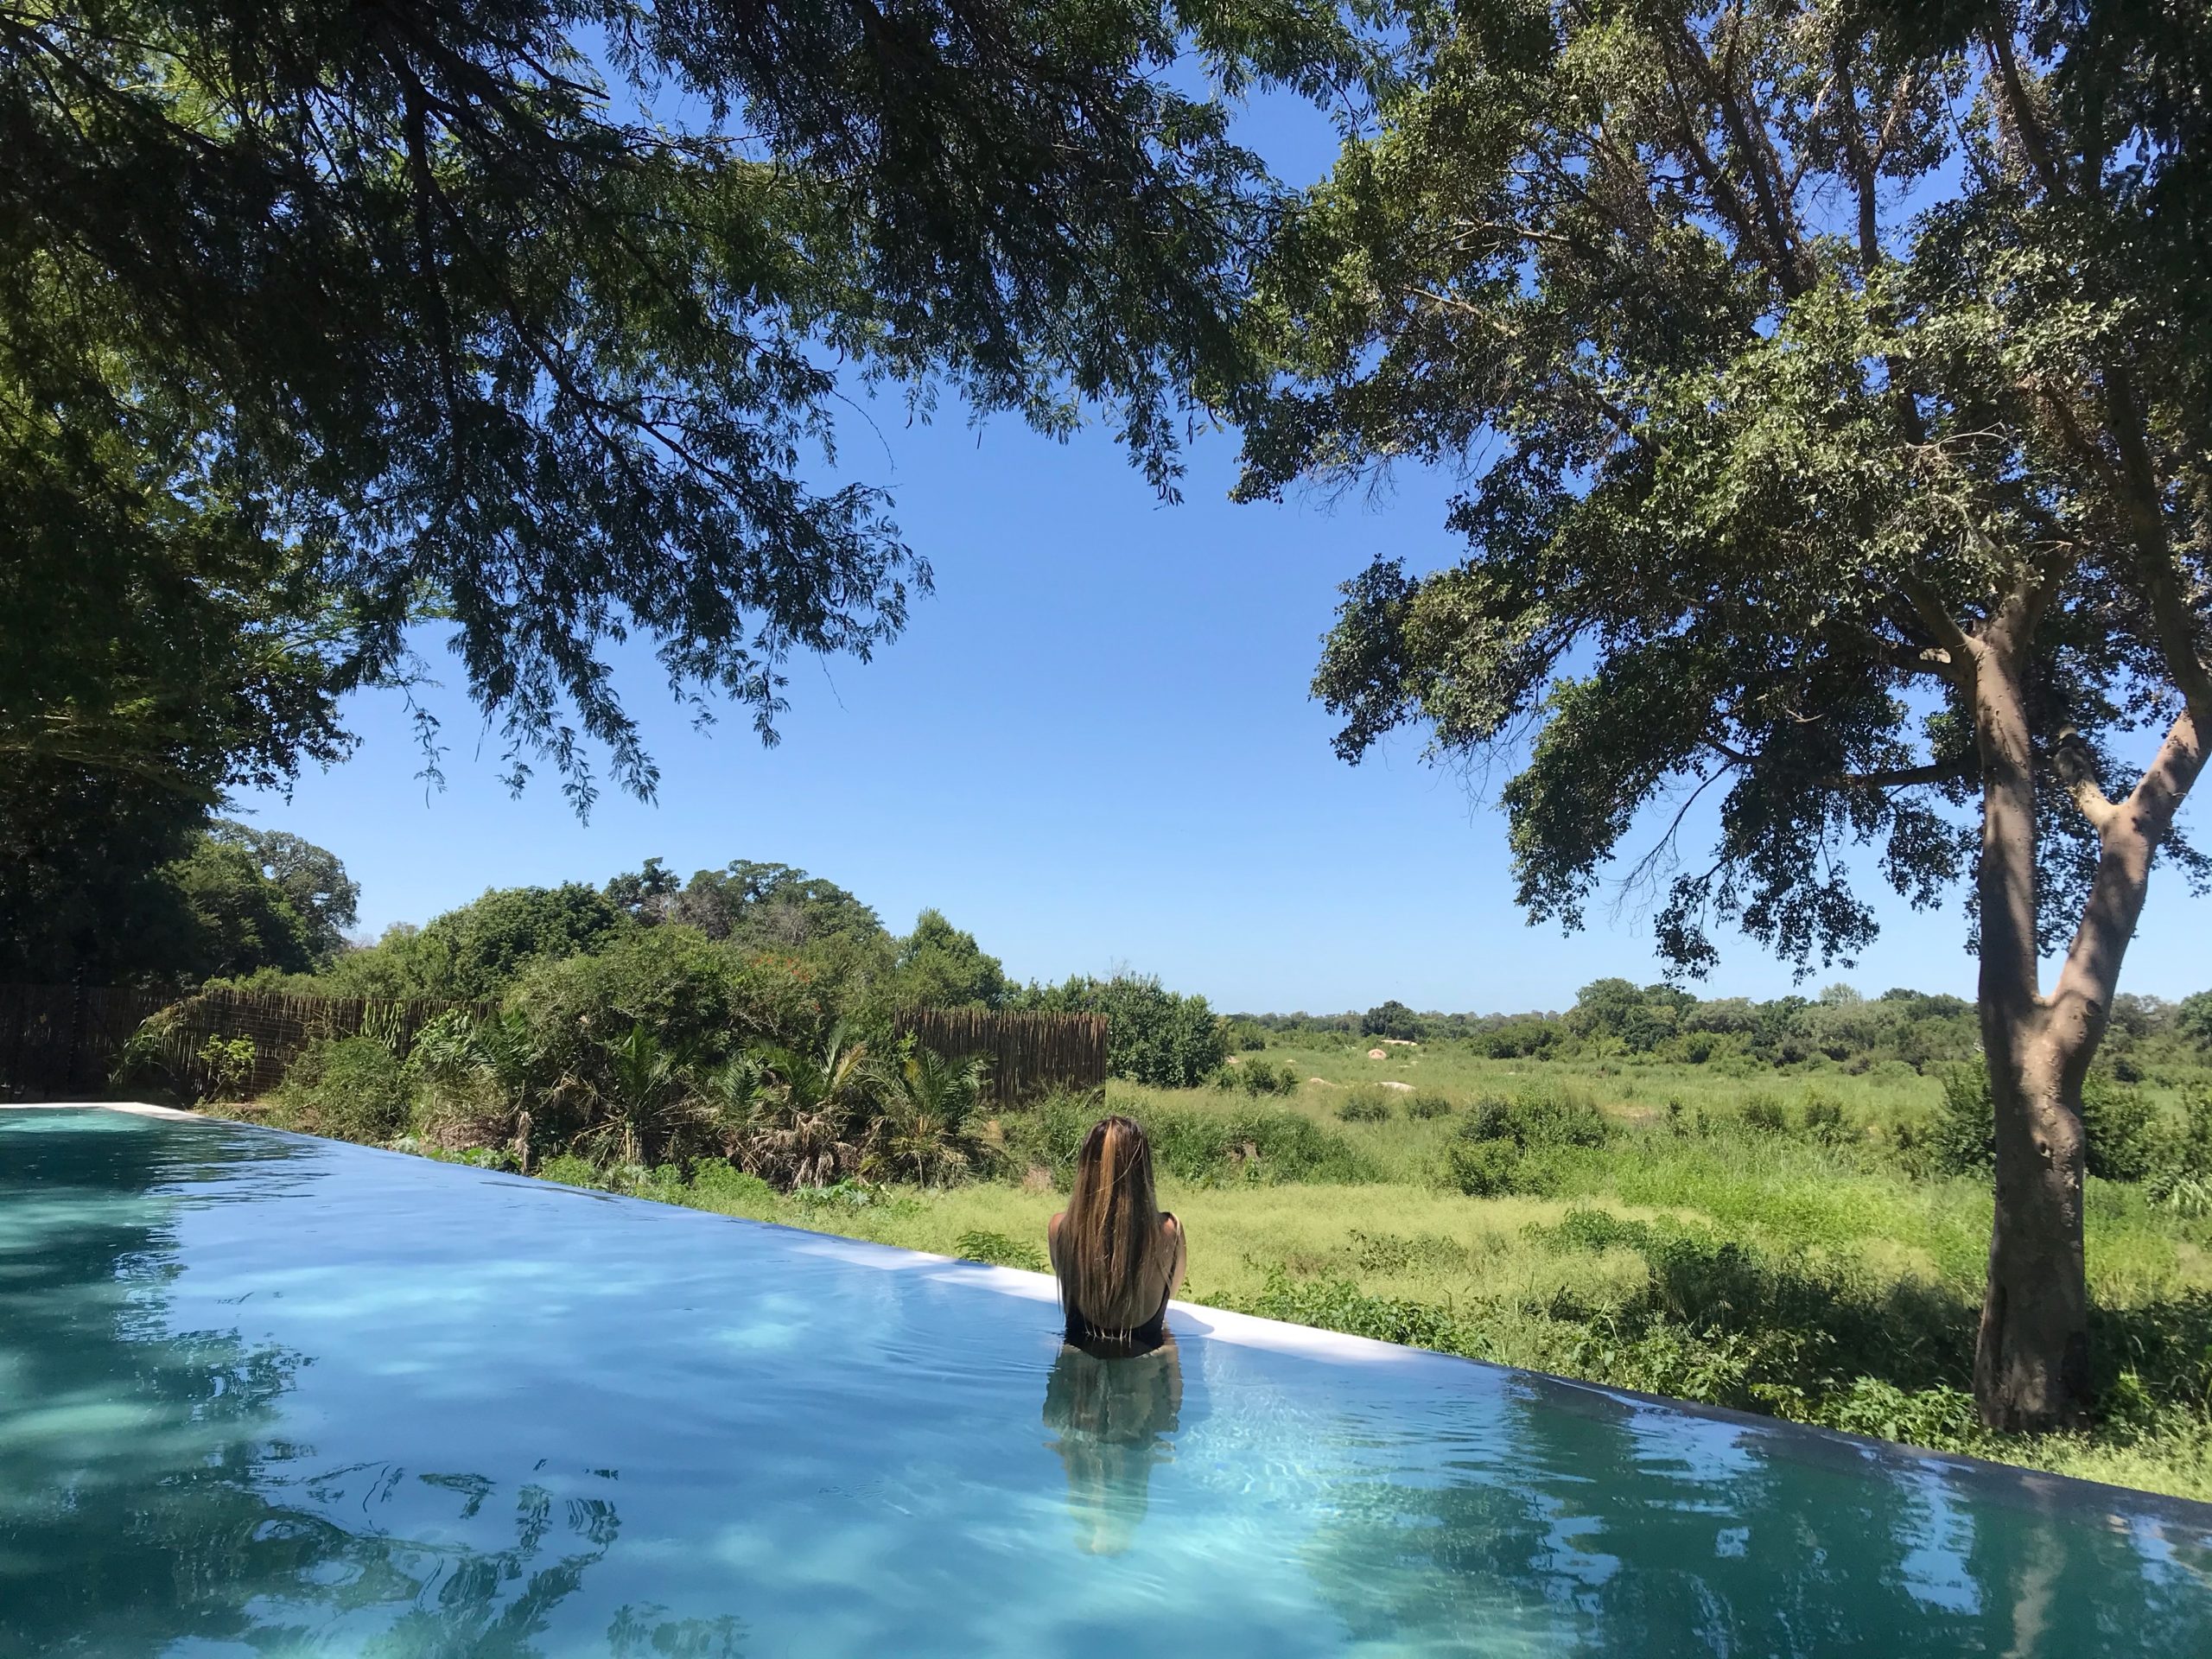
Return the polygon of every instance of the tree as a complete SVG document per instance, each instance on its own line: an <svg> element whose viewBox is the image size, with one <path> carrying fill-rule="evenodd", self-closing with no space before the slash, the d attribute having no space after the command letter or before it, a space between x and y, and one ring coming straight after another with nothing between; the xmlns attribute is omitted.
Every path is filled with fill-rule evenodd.
<svg viewBox="0 0 2212 1659"><path fill-rule="evenodd" d="M239 848L307 925L308 950L317 966L327 966L346 945L346 931L358 922L359 884L350 878L336 855L285 831L257 830L229 820L218 820L208 833L215 844Z"/></svg>
<svg viewBox="0 0 2212 1659"><path fill-rule="evenodd" d="M2026 1430L2068 1421L2088 1404L2082 1096L2155 862L2205 874L2174 819L2203 761L2212 423L2212 300L2200 274L2212 196L2203 145L2212 22L2202 10L2059 3L1899 6L1815 0L1607 7L1484 0L1404 7L1376 116L1280 236L1250 316L1280 372L1244 395L1246 499L1412 459L1466 468L1449 524L1469 544L1463 563L1421 576L1386 558L1351 582L1315 679L1350 760L1408 721L1425 726L1438 760L1527 754L1503 791L1522 906L1572 928L1643 808L1670 803L1672 821L1628 879L1658 899L1658 945L1681 971L1705 971L1726 922L1801 964L1848 963L1877 928L1844 852L1871 846L1885 880L1916 907L1968 879L1995 1122L1997 1205L1974 1383L1987 1422ZM1690 801L1719 792L1710 854L1680 864ZM2064 969L2046 993L2038 953L2064 948ZM2136 732L2148 764L2121 766Z"/></svg>
<svg viewBox="0 0 2212 1659"><path fill-rule="evenodd" d="M1107 981L1076 975L1058 986L1031 984L1014 998L1011 1005L1022 1011L1098 1013L1108 1019L1108 1070L1111 1075L1159 1088L1193 1088L1224 1065L1229 1048L1221 1024L1203 995L1184 995L1167 991L1156 977L1122 973Z"/></svg>
<svg viewBox="0 0 2212 1659"><path fill-rule="evenodd" d="M889 937L874 909L834 883L781 863L735 860L721 871L699 870L675 897L668 912L671 919L696 927L714 938L731 938L751 947L794 951L831 938L887 942Z"/></svg>
<svg viewBox="0 0 2212 1659"><path fill-rule="evenodd" d="M1392 999L1369 1010L1361 1019L1360 1028L1362 1034L1408 1040L1417 1040L1424 1034L1420 1017L1402 1001Z"/></svg>
<svg viewBox="0 0 2212 1659"><path fill-rule="evenodd" d="M327 964L341 923L353 920L354 887L334 855L296 836L201 832L156 812L98 852L71 851L76 880L60 885L41 880L37 868L0 866L0 977L51 982L73 978L93 983L185 988L211 978L246 976L264 970L298 975Z"/></svg>
<svg viewBox="0 0 2212 1659"><path fill-rule="evenodd" d="M1268 194L1255 160L1228 141L1222 107L1184 95L1161 73L1190 37L1235 79L1313 77L1261 20L1176 0L1110 0L1071 12L1014 0L829 0L799 8L492 3L123 3L0 10L0 915L134 881L183 849L227 790L276 785L347 752L338 698L356 686L417 682L416 624L443 629L515 786L550 763L580 811L596 797L599 767L644 798L658 779L607 660L623 640L648 641L668 682L703 720L726 697L772 741L791 653L869 655L900 633L931 569L899 535L883 491L839 473L835 412L854 391L882 391L926 418L942 391L1061 436L1102 407L1154 486L1175 493L1177 416L1194 407L1193 368L1228 346L1237 277ZM32 963L35 978L82 970L97 950ZM416 709L429 772L438 768L437 721Z"/></svg>
<svg viewBox="0 0 2212 1659"><path fill-rule="evenodd" d="M246 976L266 968L283 973L306 973L314 964L314 926L244 849L210 837L161 874L176 894L175 932L165 939L157 933L146 941L139 977L150 976L178 982Z"/></svg>
<svg viewBox="0 0 2212 1659"><path fill-rule="evenodd" d="M922 911L911 934L900 942L893 964L893 988L898 1001L910 1007L1001 1006L1010 988L1000 960L982 951L973 934L956 928L934 908Z"/></svg>
<svg viewBox="0 0 2212 1659"><path fill-rule="evenodd" d="M556 960L601 949L622 924L622 916L598 890L572 881L554 888L533 887L489 890L470 904L438 916L418 932L395 943L407 964L411 995L467 998L491 998L502 995L524 966L536 960Z"/></svg>

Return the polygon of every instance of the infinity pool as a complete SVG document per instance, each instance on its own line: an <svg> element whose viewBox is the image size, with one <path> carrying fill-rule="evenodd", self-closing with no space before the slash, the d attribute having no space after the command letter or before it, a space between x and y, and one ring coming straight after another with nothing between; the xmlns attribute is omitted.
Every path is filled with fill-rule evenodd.
<svg viewBox="0 0 2212 1659"><path fill-rule="evenodd" d="M752 1656L1513 1655L2212 1655L2212 1508L1937 1459L1265 1322L1179 1307L1173 1354L1113 1363L1062 1355L1045 1281L232 1124L91 1109L0 1110L0 1655Z"/></svg>

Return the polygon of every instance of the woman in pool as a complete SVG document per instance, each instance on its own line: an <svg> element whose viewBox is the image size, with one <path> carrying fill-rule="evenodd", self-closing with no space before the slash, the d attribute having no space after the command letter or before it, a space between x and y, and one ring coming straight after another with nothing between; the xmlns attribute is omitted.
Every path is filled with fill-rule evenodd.
<svg viewBox="0 0 2212 1659"><path fill-rule="evenodd" d="M1091 1129L1078 1155L1069 1206L1048 1224L1048 1245L1065 1316L1065 1340L1095 1352L1129 1354L1150 1351L1168 1339L1165 1320L1167 1302L1182 1282L1186 1263L1185 1237L1175 1217L1158 1210L1150 1149L1141 1128L1118 1114L1103 1119Z"/></svg>

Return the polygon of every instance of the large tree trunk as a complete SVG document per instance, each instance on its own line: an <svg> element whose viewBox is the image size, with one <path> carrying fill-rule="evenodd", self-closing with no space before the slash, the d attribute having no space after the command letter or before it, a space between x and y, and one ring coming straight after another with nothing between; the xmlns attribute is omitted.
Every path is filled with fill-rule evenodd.
<svg viewBox="0 0 2212 1659"><path fill-rule="evenodd" d="M2181 714L2139 784L2120 802L2107 799L2071 733L2061 733L2051 753L2052 768L2100 837L2100 866L2053 995L2040 995L2036 880L2034 760L2018 661L2038 607L2024 594L1980 640L1967 641L1983 785L1984 819L1978 880L1981 925L1979 1014L1995 1115L1995 1215L1974 1376L1977 1406L1990 1427L2013 1432L2044 1431L2078 1420L2091 1405L2082 1202L2087 1148L2081 1113L2082 1084L2107 1027L2122 959L2142 911L2152 859L2204 760L2191 714Z"/></svg>
<svg viewBox="0 0 2212 1659"><path fill-rule="evenodd" d="M1974 1391L1984 1421L1995 1428L2018 1431L2050 1427L2081 1416L2089 1402L2088 1310L2082 1209L2086 1149L2080 1110L2081 1078L2089 1056L2077 1050L2070 1056L2046 1016L1990 1035L1987 1007L1984 1007L1985 1045L1996 1120L1995 1206L1986 1292L1975 1357Z"/></svg>
<svg viewBox="0 0 2212 1659"><path fill-rule="evenodd" d="M2085 1149L2080 1115L2080 1084L2105 1022L2100 1015L2088 1029L2062 1028L2038 991L2033 753L2017 655L2018 633L2033 626L2023 603L1974 652L1974 707L1983 783L1983 828L1978 878L1980 925L1980 1021L1995 1114L1995 1213L1974 1373L1975 1397L1986 1423L2006 1431L2048 1428L2076 1418L2088 1406L2088 1307L2082 1204Z"/></svg>

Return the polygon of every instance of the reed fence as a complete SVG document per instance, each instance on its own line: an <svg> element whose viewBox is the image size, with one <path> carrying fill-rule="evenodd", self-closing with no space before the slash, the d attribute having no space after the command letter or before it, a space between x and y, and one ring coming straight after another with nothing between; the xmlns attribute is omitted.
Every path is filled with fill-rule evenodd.
<svg viewBox="0 0 2212 1659"><path fill-rule="evenodd" d="M1087 1091L1103 1089L1107 1077L1108 1020L1104 1015L1062 1013L1016 1013L965 1008L918 1008L899 1014L894 1029L954 1059L982 1054L991 1061L985 1094L992 1104L1001 1108L1022 1104L1056 1090Z"/></svg>
<svg viewBox="0 0 2212 1659"><path fill-rule="evenodd" d="M250 1039L252 1052L226 1080L228 1086L251 1096L275 1089L305 1046L317 1039L369 1034L404 1054L429 1021L457 1007L487 1014L496 1005L431 999L391 1000L311 997L217 989L178 999L173 993L97 988L0 985L0 1094L20 1101L105 1095L125 1044L152 1015L166 1014L156 1028L162 1068L180 1094L196 1098L213 1091L218 1064L206 1055L209 1040Z"/></svg>
<svg viewBox="0 0 2212 1659"><path fill-rule="evenodd" d="M0 1097L18 1100L86 1098L106 1095L126 1042L155 1014L160 1069L176 1092L190 1099L215 1093L223 1061L207 1053L210 1042L251 1041L251 1055L238 1050L223 1088L251 1097L274 1090L307 1046L316 1040L368 1034L404 1055L424 1025L457 1007L488 1017L497 1005L434 999L398 1000L315 997L217 989L177 999L173 993L106 988L0 984ZM950 1058L988 1057L987 1098L997 1108L1022 1104L1056 1090L1102 1090L1107 1076L1107 1019L1096 1014L925 1008L902 1012L894 1027Z"/></svg>

